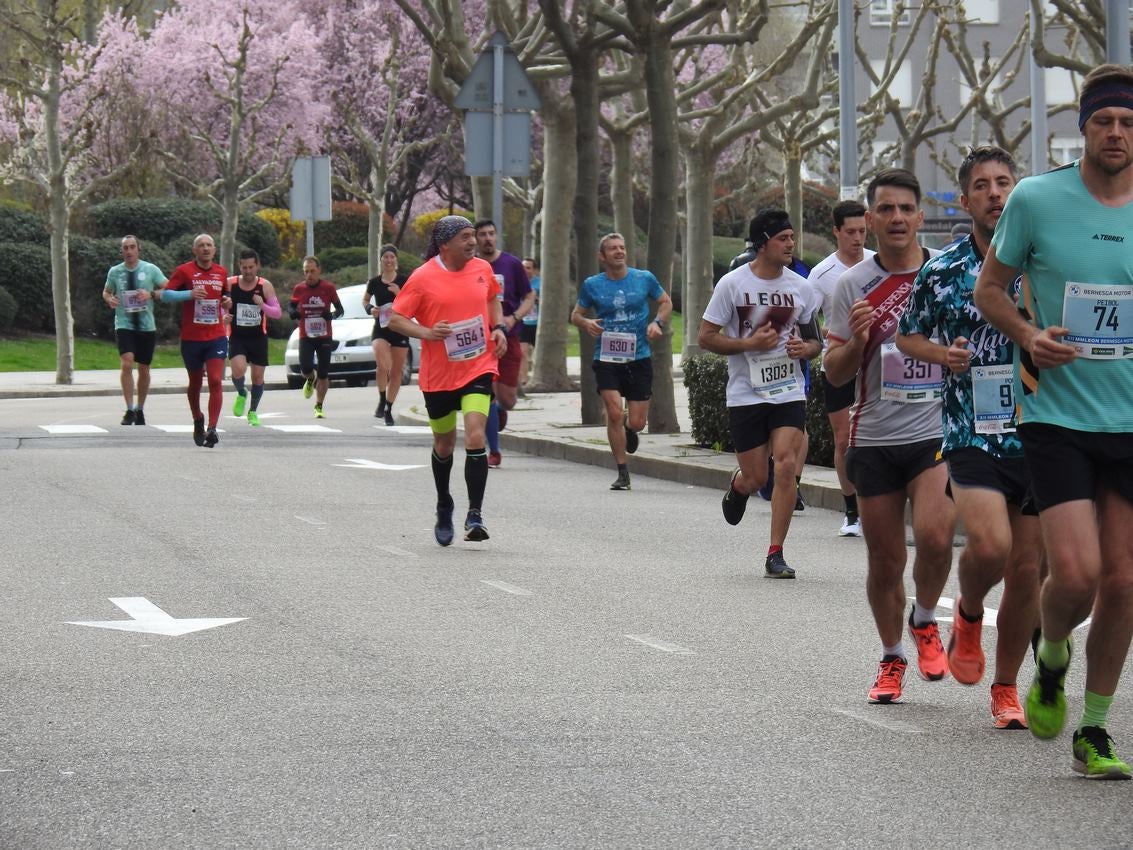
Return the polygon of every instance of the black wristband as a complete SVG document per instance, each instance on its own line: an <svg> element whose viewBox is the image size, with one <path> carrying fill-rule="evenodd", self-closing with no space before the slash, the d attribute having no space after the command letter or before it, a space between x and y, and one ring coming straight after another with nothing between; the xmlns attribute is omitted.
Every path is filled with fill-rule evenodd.
<svg viewBox="0 0 1133 850"><path fill-rule="evenodd" d="M506 335L508 330L506 325L502 323L493 326L492 330L500 330Z"/></svg>

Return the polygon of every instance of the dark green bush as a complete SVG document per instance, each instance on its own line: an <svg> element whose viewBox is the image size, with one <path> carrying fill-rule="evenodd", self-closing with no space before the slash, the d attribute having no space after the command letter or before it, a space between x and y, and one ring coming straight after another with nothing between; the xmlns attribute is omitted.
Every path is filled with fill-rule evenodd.
<svg viewBox="0 0 1133 850"><path fill-rule="evenodd" d="M368 261L367 256L368 248L364 246L329 248L318 252L318 257L324 273L331 273L349 266L366 266Z"/></svg>
<svg viewBox="0 0 1133 850"><path fill-rule="evenodd" d="M345 266L332 273L328 273L323 275L329 279L340 289L344 287L366 283L369 279L367 266L363 261L362 265Z"/></svg>
<svg viewBox="0 0 1133 850"><path fill-rule="evenodd" d="M0 204L0 242L27 243L35 243L47 246L49 239L49 232L45 220L34 213L9 204Z"/></svg>
<svg viewBox="0 0 1133 850"><path fill-rule="evenodd" d="M75 336L93 336L113 340L114 311L108 309L101 298L108 270L122 261L120 238L93 239L76 235L70 241L70 277ZM158 306L155 311L155 321L159 338L165 339L177 335L176 309ZM173 271L173 265L164 251L158 246L142 241L140 245L142 259L154 264L168 276Z"/></svg>
<svg viewBox="0 0 1133 850"><path fill-rule="evenodd" d="M7 331L12 329L16 316L18 310L18 306L14 297L10 294L6 288L0 286L0 331Z"/></svg>
<svg viewBox="0 0 1133 850"><path fill-rule="evenodd" d="M316 221L314 231L314 241L317 253L321 258L326 249L364 246L368 245L369 219L368 205L351 201L337 201L332 204L332 219L328 221Z"/></svg>
<svg viewBox="0 0 1133 850"><path fill-rule="evenodd" d="M699 446L726 451L733 450L726 406L727 358L714 354L707 353L692 356L684 365L684 384L688 391L689 411L693 441ZM824 408L823 385L814 360L811 370L812 377L811 390L806 406L806 427L810 439L807 463L829 467L833 467L833 437Z"/></svg>
<svg viewBox="0 0 1133 850"><path fill-rule="evenodd" d="M221 225L221 214L219 208L210 202L178 198L122 199L108 201L90 208L87 214L91 236L98 238L121 237L128 234L162 245L168 245L183 234L208 232L218 237ZM239 215L236 239L242 248L249 247L259 252L262 265L273 265L279 262L281 253L278 237L272 225L247 211Z"/></svg>
<svg viewBox="0 0 1133 850"><path fill-rule="evenodd" d="M51 285L51 267L50 254L46 244L0 242L0 266L10 271L6 279L5 285L17 306L14 327L31 332L52 332L54 328L53 300Z"/></svg>

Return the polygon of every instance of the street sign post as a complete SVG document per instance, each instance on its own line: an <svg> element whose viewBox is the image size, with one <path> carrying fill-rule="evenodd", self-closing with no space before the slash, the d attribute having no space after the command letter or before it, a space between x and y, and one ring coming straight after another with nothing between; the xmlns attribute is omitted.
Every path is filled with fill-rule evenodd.
<svg viewBox="0 0 1133 850"><path fill-rule="evenodd" d="M306 221L306 255L314 255L314 222L332 219L330 156L318 156L316 157L297 157L292 167L292 185L290 195L290 216L293 221Z"/></svg>
<svg viewBox="0 0 1133 850"><path fill-rule="evenodd" d="M526 176L530 170L530 112L541 108L541 101L518 59L510 48L505 35L498 30L490 39L488 49L481 53L463 84L454 102L456 107L466 110L464 124L465 146L465 173L471 176L491 176L493 180L492 213L503 246L502 181L504 176Z"/></svg>

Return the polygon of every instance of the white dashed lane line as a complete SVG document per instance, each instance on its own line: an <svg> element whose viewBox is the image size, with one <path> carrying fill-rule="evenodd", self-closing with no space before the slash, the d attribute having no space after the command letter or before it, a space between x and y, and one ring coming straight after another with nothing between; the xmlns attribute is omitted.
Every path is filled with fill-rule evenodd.
<svg viewBox="0 0 1133 850"><path fill-rule="evenodd" d="M482 583L507 593L519 596L532 596L533 592L524 588L506 582L495 580L481 580Z"/></svg>
<svg viewBox="0 0 1133 850"><path fill-rule="evenodd" d="M674 654L694 654L692 650L682 645L662 640L651 635L647 634L625 634L626 638L651 648Z"/></svg>

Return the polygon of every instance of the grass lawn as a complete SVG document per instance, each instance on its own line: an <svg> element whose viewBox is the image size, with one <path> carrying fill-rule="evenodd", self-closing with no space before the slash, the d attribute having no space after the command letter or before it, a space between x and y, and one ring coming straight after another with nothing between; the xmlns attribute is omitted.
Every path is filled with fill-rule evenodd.
<svg viewBox="0 0 1133 850"><path fill-rule="evenodd" d="M56 349L54 337L40 336L28 336L3 340L0 344L0 372L25 371L37 371L54 372L56 368ZM119 357L115 343L102 340L76 338L75 343L75 370L119 369ZM168 345L158 345L151 368L183 368L179 343ZM269 363L282 364L286 340L269 338Z"/></svg>
<svg viewBox="0 0 1133 850"><path fill-rule="evenodd" d="M672 337L673 353L680 353L683 348L683 315L674 311L671 316L670 322ZM568 330L567 356L579 356L578 329L570 326Z"/></svg>

